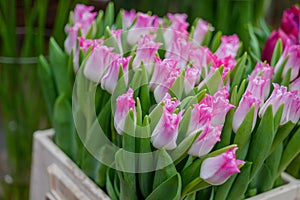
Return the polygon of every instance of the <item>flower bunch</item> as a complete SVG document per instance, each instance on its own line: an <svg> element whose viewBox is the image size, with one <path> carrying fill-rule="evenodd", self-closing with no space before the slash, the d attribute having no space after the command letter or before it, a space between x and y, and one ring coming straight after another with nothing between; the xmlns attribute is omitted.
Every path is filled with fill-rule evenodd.
<svg viewBox="0 0 300 200"><path fill-rule="evenodd" d="M246 68L251 67L247 54L239 55L240 41L236 35L224 36L217 34L211 39L213 28L210 24L200 19L196 20L189 33L185 14L169 14L163 18L133 11L122 11L113 23L113 5L110 3L104 15L101 10L96 17L89 6L77 5L67 28L67 36L64 53L51 39L49 63L41 58L42 66L48 74L54 77L55 82L44 84L58 89L60 96L47 98L54 111L53 116L56 143L101 187L105 189L112 199L178 199L202 197L207 199L212 195L217 199L238 199L271 189L284 168L296 154L285 155L284 145L288 148L299 148L292 143L299 134L299 98L294 90L288 90L287 87L272 83L278 72L266 63L258 62L250 75L246 74ZM73 16L87 16L88 20L84 26ZM267 179L261 178L267 166L272 170ZM272 160L276 160L277 166L268 166ZM74 35L70 30L74 27L78 28ZM60 65L54 70L50 70L53 65ZM49 101L57 98L54 103Z"/></svg>

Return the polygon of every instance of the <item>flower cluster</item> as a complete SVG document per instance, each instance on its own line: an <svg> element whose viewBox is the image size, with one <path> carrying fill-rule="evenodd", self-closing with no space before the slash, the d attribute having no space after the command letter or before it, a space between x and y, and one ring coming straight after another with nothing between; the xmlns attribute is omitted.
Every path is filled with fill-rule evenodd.
<svg viewBox="0 0 300 200"><path fill-rule="evenodd" d="M103 13L96 16L92 11L92 7L77 4L73 14L72 23L66 26L67 38L65 44L66 55L58 50L53 58L67 59L68 68L65 72L77 75L73 90L73 108L75 119L80 119L81 124L75 124L79 132L83 132L82 140L83 144L77 151L92 152L97 161L90 155L84 158L74 156L82 169L102 187L106 187L108 194L115 199L132 199L145 198L156 199L157 195L172 199L184 198L191 195L201 194L204 188L218 187L211 194L227 199L231 190L238 197L245 197L248 190L260 192L277 180L278 174L271 175L269 179L261 179L264 170L270 159L274 159L274 153L280 153L276 161L280 166L272 170L280 174L290 159L280 160L283 145L289 145L289 134L293 135L297 130L300 116L299 79L299 52L297 45L286 46L280 58L276 60L274 67L266 62L257 62L253 68L246 53L242 56L238 55L241 43L237 35L224 36L216 33L212 40L208 37L214 29L209 23L201 19L197 20L189 33L186 14L169 14L164 18L133 11L121 11L114 24L111 20L112 7L110 3L103 19ZM105 137L111 140L109 144L97 146L103 140L97 139L95 124L100 124L99 132L104 132ZM55 83L61 87L61 95L69 94L71 89ZM166 196L164 187L172 187L176 193ZM243 187L239 183L241 177L245 179ZM52 42L50 49L58 49ZM76 33L70 30L76 27ZM96 111L96 117L91 116ZM114 181L116 186L111 186Z"/></svg>

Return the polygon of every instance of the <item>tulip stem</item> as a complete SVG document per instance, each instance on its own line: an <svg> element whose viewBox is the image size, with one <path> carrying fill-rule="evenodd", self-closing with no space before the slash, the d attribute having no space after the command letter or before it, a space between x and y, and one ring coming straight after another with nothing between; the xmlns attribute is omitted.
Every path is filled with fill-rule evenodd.
<svg viewBox="0 0 300 200"><path fill-rule="evenodd" d="M181 196L181 200L183 200L186 196L192 192L194 192L195 187L197 188L199 188L195 186L199 185L199 184L204 181L199 177L198 177L192 181L184 188Z"/></svg>

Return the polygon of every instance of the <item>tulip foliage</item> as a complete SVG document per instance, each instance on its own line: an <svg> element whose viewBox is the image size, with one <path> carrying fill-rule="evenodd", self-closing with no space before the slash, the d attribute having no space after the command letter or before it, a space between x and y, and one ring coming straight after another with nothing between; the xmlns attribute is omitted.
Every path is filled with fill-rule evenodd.
<svg viewBox="0 0 300 200"><path fill-rule="evenodd" d="M300 150L295 142L299 136L300 99L297 91L287 89L288 81L275 78L284 70L285 59L277 71L267 63L259 62L253 67L246 52L242 56L239 51L241 44L237 35L224 36L219 32L212 34L214 27L200 18L189 28L185 14L168 14L165 18L133 11L121 11L114 22L113 4L109 4L106 11L92 12L93 8L85 5L77 5L66 28L65 52L51 38L49 62L41 55L40 60L41 83L46 92L46 99L55 131L55 141L60 148L76 162L81 169L114 199L242 199L270 189L277 184L281 173ZM50 90L57 90L59 96L53 96ZM289 74L294 72L287 68Z"/></svg>

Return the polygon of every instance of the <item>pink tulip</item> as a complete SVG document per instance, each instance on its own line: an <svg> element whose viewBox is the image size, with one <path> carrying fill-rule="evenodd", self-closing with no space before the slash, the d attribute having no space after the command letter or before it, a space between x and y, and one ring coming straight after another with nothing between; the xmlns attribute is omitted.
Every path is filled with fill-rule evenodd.
<svg viewBox="0 0 300 200"><path fill-rule="evenodd" d="M77 25L80 27L82 35L85 36L89 31L96 18L97 14L96 12L90 12L95 8L92 6L86 6L83 4L77 4L74 10L73 17L73 24Z"/></svg>
<svg viewBox="0 0 300 200"><path fill-rule="evenodd" d="M156 102L160 102L162 100L166 93L168 93L171 87L175 81L178 77L179 76L179 72L177 71L171 71L166 77L165 76L163 80L154 90L154 95Z"/></svg>
<svg viewBox="0 0 300 200"><path fill-rule="evenodd" d="M212 150L214 146L220 139L221 134L223 125L219 125L215 127L208 123L205 127L203 131L193 144L188 152L189 155L201 157L207 154Z"/></svg>
<svg viewBox="0 0 300 200"><path fill-rule="evenodd" d="M68 53L66 54L71 54L72 51L75 52L77 44L77 42L78 26L73 26L75 27L69 27L68 34L66 39L64 43L65 51Z"/></svg>
<svg viewBox="0 0 300 200"><path fill-rule="evenodd" d="M218 57L218 58L222 58L229 57L235 58L237 54L237 52L240 46L240 41L237 35L235 33L234 35L228 36L222 36L221 40L221 44L220 45L215 53Z"/></svg>
<svg viewBox="0 0 300 200"><path fill-rule="evenodd" d="M264 103L259 112L259 116L262 117L268 107L272 104L273 114L275 114L278 110L280 106L284 103L284 97L287 93L287 88L283 86L281 86L277 84L273 83L273 85L274 89L272 93L265 103Z"/></svg>
<svg viewBox="0 0 300 200"><path fill-rule="evenodd" d="M145 35L150 34L150 32L153 28L153 21L155 17L154 16L150 16L146 14L142 13L138 13L137 15L135 24L132 26L128 32L127 38L127 42L131 45L132 45L136 44L141 36Z"/></svg>
<svg viewBox="0 0 300 200"><path fill-rule="evenodd" d="M246 91L241 100L234 114L233 120L233 124L232 124L234 133L235 132L237 132L240 126L244 120L251 107L254 106L254 114L252 126L252 130L254 129L256 122L258 110L260 104L260 100L253 95L250 91Z"/></svg>
<svg viewBox="0 0 300 200"><path fill-rule="evenodd" d="M258 76L264 79L270 79L270 81L273 77L273 74L274 68L269 65L268 63L258 62L255 67L251 74L252 77L258 77Z"/></svg>
<svg viewBox="0 0 300 200"><path fill-rule="evenodd" d="M213 29L213 27L207 22L201 19L199 19L197 23L197 26L195 28L193 37L193 41L196 45L200 46L202 43L208 31L214 30Z"/></svg>
<svg viewBox="0 0 300 200"><path fill-rule="evenodd" d="M200 173L200 178L201 178L208 183L212 185L220 185L230 178L232 174L238 173L241 171L239 169L245 162L241 160L237 160L236 157L235 153L237 149L238 148L231 148L224 153L217 156L208 158L204 160L201 166Z"/></svg>
<svg viewBox="0 0 300 200"><path fill-rule="evenodd" d="M168 79L169 75L172 72L176 72L179 76L180 70L177 66L178 61L176 60L170 59L166 59L162 60L156 57L155 56L155 61L156 61L153 74L151 79L149 83L150 89L152 92L158 85L162 85L165 84L163 80Z"/></svg>
<svg viewBox="0 0 300 200"><path fill-rule="evenodd" d="M160 46L163 44L155 42L155 35L145 35L145 36L139 39L138 46L136 51L136 55L133 61L132 66L134 70L140 67L142 61L143 61L148 72L148 74L151 74L152 72L155 59L155 54Z"/></svg>
<svg viewBox="0 0 300 200"><path fill-rule="evenodd" d="M122 29L125 30L132 25L133 22L136 16L136 11L132 9L133 10L128 11L124 10L122 14Z"/></svg>
<svg viewBox="0 0 300 200"><path fill-rule="evenodd" d="M289 121L291 121L295 124L299 121L300 113L300 98L298 95L298 91L288 91L290 92L286 92L286 93L283 97L284 107L280 123L281 126Z"/></svg>
<svg viewBox="0 0 300 200"><path fill-rule="evenodd" d="M153 131L151 138L152 143L154 147L159 148L164 148L167 150L171 150L177 147L176 142L176 141L178 134L178 127L183 111L181 111L177 114L169 112L165 107L163 111L162 115L157 125Z"/></svg>
<svg viewBox="0 0 300 200"><path fill-rule="evenodd" d="M127 85L128 83L128 72L129 62L131 58L131 56L126 57L128 58L124 58L120 55L118 55L114 58L113 58L112 62L107 72L103 77L101 80L101 87L105 90L109 92L111 94L113 94L114 91L118 81L119 71L120 71L120 67L122 67L124 74L124 78Z"/></svg>
<svg viewBox="0 0 300 200"><path fill-rule="evenodd" d="M96 47L100 45L103 45L104 41L101 39L86 39L82 37L79 37L78 40L79 41L79 45L80 49L82 49L85 54L91 46L92 48L92 50Z"/></svg>
<svg viewBox="0 0 300 200"><path fill-rule="evenodd" d="M175 111L176 108L180 105L180 101L176 99L172 99L170 94L168 93L166 93L166 94L162 100L162 101L164 104L164 108L171 113Z"/></svg>
<svg viewBox="0 0 300 200"><path fill-rule="evenodd" d="M84 75L90 80L94 82L99 82L111 63L111 59L113 58L114 53L112 53L113 48L109 48L103 45L97 45L91 52L88 58L87 59L84 70Z"/></svg>
<svg viewBox="0 0 300 200"><path fill-rule="evenodd" d="M187 29L189 25L187 21L186 23L187 15L185 14L174 14L168 13L167 16L171 23L171 25L165 30L164 35L165 46L167 51L170 51L171 49L172 43L178 39L176 38L182 38L187 39L188 35L188 33Z"/></svg>
<svg viewBox="0 0 300 200"><path fill-rule="evenodd" d="M114 38L117 43L119 51L120 54L123 55L123 51L121 37L123 30L121 29L117 30L112 30L111 33L112 33L112 37Z"/></svg>
<svg viewBox="0 0 300 200"><path fill-rule="evenodd" d="M289 89L292 90L297 90L298 92L299 97L300 95L300 77L298 77L298 78L291 83L290 82Z"/></svg>
<svg viewBox="0 0 300 200"><path fill-rule="evenodd" d="M187 135L191 135L204 130L205 126L211 121L212 117L212 113L213 109L211 106L212 105L208 105L204 102L200 102L200 103L194 105L194 108L193 108L189 126L187 133Z"/></svg>
<svg viewBox="0 0 300 200"><path fill-rule="evenodd" d="M225 121L226 116L229 110L230 110L235 107L234 105L230 104L228 99L229 95L228 89L226 87L222 87L224 88L219 89L219 91L215 93L213 97L212 96L213 102L213 107L211 124L215 126L219 125L223 125Z"/></svg>
<svg viewBox="0 0 300 200"><path fill-rule="evenodd" d="M165 57L171 59L176 59L179 61L178 65L182 70L185 69L185 68L187 64L190 52L191 46L192 48L192 43L187 41L186 39L179 37L181 38L176 38L176 40L173 40L170 51L167 51Z"/></svg>
<svg viewBox="0 0 300 200"><path fill-rule="evenodd" d="M282 41L283 49L289 42L290 44L290 40L289 38L286 34L285 32L280 29L278 30L273 31L267 40L263 48L262 53L262 61L264 61L266 60L269 64L271 61L274 49L278 39L281 39Z"/></svg>
<svg viewBox="0 0 300 200"><path fill-rule="evenodd" d="M136 117L135 102L135 101L133 98L134 92L130 87L127 92L118 97L116 101L116 109L114 117L114 126L118 134L123 134L124 130L125 121L129 111L132 109L134 112L134 121Z"/></svg>
<svg viewBox="0 0 300 200"><path fill-rule="evenodd" d="M270 79L264 79L258 76L256 77L248 76L249 83L248 84L246 91L250 91L256 98L260 100L261 104L262 105L265 99L269 96L270 88Z"/></svg>
<svg viewBox="0 0 300 200"><path fill-rule="evenodd" d="M287 9L284 11L281 23L281 27L283 31L287 34L292 41L293 43L298 44L300 43L299 39L300 23L300 8L295 5L288 9Z"/></svg>
<svg viewBox="0 0 300 200"><path fill-rule="evenodd" d="M200 47L193 47L191 51L189 53L189 60L192 64L195 67L199 69L201 75L202 72L203 74L203 76L206 77L208 73L208 67L212 60L212 53L209 48L202 46Z"/></svg>
<svg viewBox="0 0 300 200"><path fill-rule="evenodd" d="M277 63L275 67L275 73L278 71L280 66L284 60L286 56L289 56L287 61L285 65L282 73L282 77L285 77L288 70L291 69L291 74L290 81L292 81L296 79L299 75L300 67L300 45L287 45L281 57Z"/></svg>
<svg viewBox="0 0 300 200"><path fill-rule="evenodd" d="M200 72L198 68L194 67L187 67L186 71L185 72L184 86L185 88L185 94L189 94L193 89L198 82L199 82L200 78Z"/></svg>

